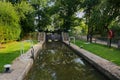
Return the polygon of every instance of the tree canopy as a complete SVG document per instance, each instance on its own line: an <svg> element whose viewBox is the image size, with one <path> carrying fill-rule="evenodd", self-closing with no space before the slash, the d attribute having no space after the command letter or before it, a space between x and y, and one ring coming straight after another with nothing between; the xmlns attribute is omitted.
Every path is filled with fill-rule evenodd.
<svg viewBox="0 0 120 80"><path fill-rule="evenodd" d="M88 31L88 34L92 34L90 35L97 34L101 34L101 33L106 31L109 28L115 28L116 31L116 27L119 28L120 20L120 0L73 0L32 0L26 1L28 0L2 0L4 1L0 1L1 8L0 9L0 21L1 41L8 40L14 40L18 39L22 34L22 36L30 32L35 31L35 28L39 30L40 31L52 31L56 30L63 31L67 31L71 29L75 30L79 29L85 31ZM84 13L84 17L80 18L77 17L76 13L81 11L81 9ZM8 34L9 34L9 32L11 36L5 35ZM34 24L35 22L35 21L39 24ZM37 18L36 20L34 19ZM84 25L85 27L82 26ZM88 27L87 29L85 28ZM80 32L79 30L77 31Z"/></svg>
<svg viewBox="0 0 120 80"><path fill-rule="evenodd" d="M0 9L0 42L3 42L11 40L17 40L19 37L21 31L19 23L19 19L20 21L19 17L16 12L15 9L11 3L7 2L1 2L0 0L0 6L1 4Z"/></svg>
<svg viewBox="0 0 120 80"><path fill-rule="evenodd" d="M7 1L0 1L0 6L1 4L0 9L0 42L6 42L14 40L16 40L20 39L20 35L23 34L20 32L24 32L26 33L34 30L34 15L32 15L34 10L30 4L28 2L24 1L18 2L20 3L12 4L11 2Z"/></svg>

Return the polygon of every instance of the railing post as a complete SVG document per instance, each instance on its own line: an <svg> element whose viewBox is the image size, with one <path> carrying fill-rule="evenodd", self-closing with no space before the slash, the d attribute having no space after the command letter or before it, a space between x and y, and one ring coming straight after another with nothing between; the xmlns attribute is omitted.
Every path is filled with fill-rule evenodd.
<svg viewBox="0 0 120 80"><path fill-rule="evenodd" d="M32 53L33 51L34 53L33 42L32 40L24 40L26 41L22 41L21 44L20 54L21 56L21 58L24 53L24 42L30 42L31 44L30 43L30 48L33 49ZM24 58L24 57L23 56L23 58Z"/></svg>
<svg viewBox="0 0 120 80"><path fill-rule="evenodd" d="M31 47L31 57L34 61L34 49L35 48Z"/></svg>
<svg viewBox="0 0 120 80"><path fill-rule="evenodd" d="M73 43L75 43L75 37L69 37L69 41L70 43L71 39L73 39Z"/></svg>
<svg viewBox="0 0 120 80"><path fill-rule="evenodd" d="M118 40L118 48L120 48L120 40Z"/></svg>

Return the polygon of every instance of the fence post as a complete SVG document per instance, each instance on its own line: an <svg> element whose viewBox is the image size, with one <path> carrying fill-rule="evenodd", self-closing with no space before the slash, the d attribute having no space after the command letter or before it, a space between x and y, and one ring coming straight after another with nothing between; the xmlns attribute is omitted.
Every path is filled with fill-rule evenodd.
<svg viewBox="0 0 120 80"><path fill-rule="evenodd" d="M118 48L120 48L120 40L118 40Z"/></svg>

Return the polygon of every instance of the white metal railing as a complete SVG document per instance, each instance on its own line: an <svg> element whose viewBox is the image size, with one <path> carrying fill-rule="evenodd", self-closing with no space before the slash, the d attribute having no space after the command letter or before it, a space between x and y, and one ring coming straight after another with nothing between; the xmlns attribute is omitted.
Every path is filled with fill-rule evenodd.
<svg viewBox="0 0 120 80"><path fill-rule="evenodd" d="M70 43L72 39L74 44L75 42L75 37L71 36L70 38L69 36L69 43Z"/></svg>
<svg viewBox="0 0 120 80"><path fill-rule="evenodd" d="M21 55L25 54L24 53L24 43L27 42L31 43L30 46L30 48L33 48L32 51L34 49L33 46L33 41L31 40L25 40L21 42L20 54L23 59L24 58L26 57Z"/></svg>

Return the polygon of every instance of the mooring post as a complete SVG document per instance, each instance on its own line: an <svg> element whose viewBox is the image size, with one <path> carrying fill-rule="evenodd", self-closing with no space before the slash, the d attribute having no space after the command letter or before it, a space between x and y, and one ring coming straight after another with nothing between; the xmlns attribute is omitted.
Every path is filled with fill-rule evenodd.
<svg viewBox="0 0 120 80"><path fill-rule="evenodd" d="M34 49L32 45L31 50L31 57L34 61Z"/></svg>
<svg viewBox="0 0 120 80"><path fill-rule="evenodd" d="M21 42L21 48L20 53L21 57L23 53L24 55L24 44L25 43Z"/></svg>
<svg viewBox="0 0 120 80"><path fill-rule="evenodd" d="M11 65L9 64L5 64L4 67L5 71L3 72L7 72L5 73L10 72Z"/></svg>
<svg viewBox="0 0 120 80"><path fill-rule="evenodd" d="M42 33L38 32L38 42L40 42L40 34Z"/></svg>

